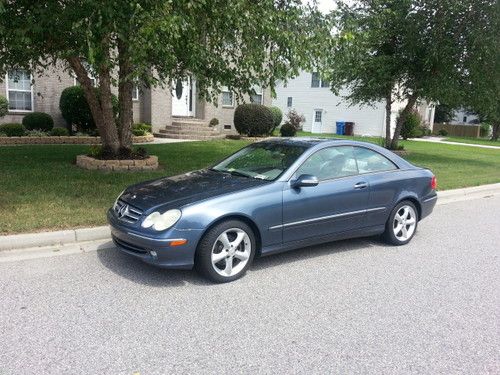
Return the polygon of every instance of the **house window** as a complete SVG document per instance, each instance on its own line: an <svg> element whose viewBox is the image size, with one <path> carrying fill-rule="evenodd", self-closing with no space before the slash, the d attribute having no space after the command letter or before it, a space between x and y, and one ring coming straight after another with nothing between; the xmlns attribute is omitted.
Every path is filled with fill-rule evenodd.
<svg viewBox="0 0 500 375"><path fill-rule="evenodd" d="M321 122L322 120L322 112L321 110L317 110L316 112L315 110L315 122Z"/></svg>
<svg viewBox="0 0 500 375"><path fill-rule="evenodd" d="M234 97L233 92L232 92L226 87L225 86L222 90L222 106L225 107L233 107L234 105Z"/></svg>
<svg viewBox="0 0 500 375"><path fill-rule="evenodd" d="M330 85L329 81L322 80L318 72L313 72L311 78L311 87L315 88L322 87L322 88L329 87Z"/></svg>
<svg viewBox="0 0 500 375"><path fill-rule="evenodd" d="M250 99L251 103L262 104L263 102L263 97L262 88L260 87L255 87L253 88L253 92L250 96Z"/></svg>
<svg viewBox="0 0 500 375"><path fill-rule="evenodd" d="M33 91L31 83L32 79L30 72L18 69L16 70L12 70L8 72L7 83L7 95L9 103L9 111L33 111Z"/></svg>
<svg viewBox="0 0 500 375"><path fill-rule="evenodd" d="M290 107L288 108L292 107L293 99L292 97L288 97L287 100L287 107Z"/></svg>
<svg viewBox="0 0 500 375"><path fill-rule="evenodd" d="M463 116L463 123L467 123L467 116Z"/></svg>
<svg viewBox="0 0 500 375"><path fill-rule="evenodd" d="M132 91L132 100L134 101L138 101L139 99L139 88L138 86L134 84Z"/></svg>

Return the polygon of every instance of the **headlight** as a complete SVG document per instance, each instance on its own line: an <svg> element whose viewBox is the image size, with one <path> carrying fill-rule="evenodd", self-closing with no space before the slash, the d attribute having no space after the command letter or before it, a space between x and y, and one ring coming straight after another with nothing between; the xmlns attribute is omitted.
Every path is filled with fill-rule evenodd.
<svg viewBox="0 0 500 375"><path fill-rule="evenodd" d="M165 230L171 227L180 219L181 215L181 211L177 209L173 209L165 212L166 213L161 214L157 211L152 213L145 218L141 225L144 228L148 228L152 227L154 230L159 231Z"/></svg>
<svg viewBox="0 0 500 375"><path fill-rule="evenodd" d="M122 196L126 189L124 190L119 194L115 200L114 204L113 205L113 209L117 210L116 209L117 203L120 197Z"/></svg>

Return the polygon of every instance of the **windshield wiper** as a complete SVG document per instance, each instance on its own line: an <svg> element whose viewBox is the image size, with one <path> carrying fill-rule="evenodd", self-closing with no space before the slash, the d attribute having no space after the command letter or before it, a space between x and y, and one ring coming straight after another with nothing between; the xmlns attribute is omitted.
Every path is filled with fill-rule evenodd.
<svg viewBox="0 0 500 375"><path fill-rule="evenodd" d="M236 170L232 170L234 171L226 171L231 174L231 175L244 177L249 178L253 178L253 176L240 172Z"/></svg>

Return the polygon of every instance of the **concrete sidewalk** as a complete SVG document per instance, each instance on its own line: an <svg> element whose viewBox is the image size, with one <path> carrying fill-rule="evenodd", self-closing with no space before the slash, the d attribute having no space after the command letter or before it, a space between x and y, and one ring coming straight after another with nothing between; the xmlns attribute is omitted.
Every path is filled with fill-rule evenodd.
<svg viewBox="0 0 500 375"><path fill-rule="evenodd" d="M428 137L426 138L411 138L408 140L415 141L424 142L437 143L453 145L460 146L466 146L482 148L491 149L496 149L500 150L500 146L496 146L484 145L477 144L463 143L446 141L442 138L436 137Z"/></svg>
<svg viewBox="0 0 500 375"><path fill-rule="evenodd" d="M112 246L110 235L110 230L108 226L103 226L99 227L87 228L58 231L0 236L0 251L4 251L24 249L31 251L38 249L42 250L47 247L54 246L58 246L62 249L68 249L72 252L87 251L84 249L89 249L94 247L98 244L108 247ZM488 197L500 194L500 183L450 190L438 192L438 199L437 204L440 205L453 202L470 200Z"/></svg>

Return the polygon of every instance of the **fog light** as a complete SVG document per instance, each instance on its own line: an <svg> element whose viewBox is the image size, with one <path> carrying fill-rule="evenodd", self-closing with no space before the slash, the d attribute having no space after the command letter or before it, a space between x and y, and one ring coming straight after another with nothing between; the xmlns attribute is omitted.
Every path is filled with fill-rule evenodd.
<svg viewBox="0 0 500 375"><path fill-rule="evenodd" d="M157 257L157 255L156 251L150 251L150 255L155 258Z"/></svg>

